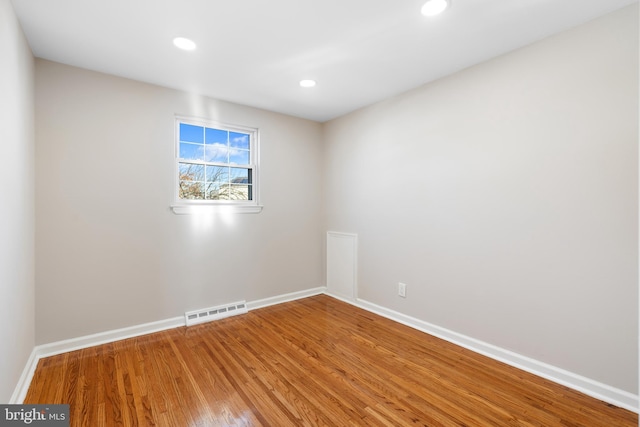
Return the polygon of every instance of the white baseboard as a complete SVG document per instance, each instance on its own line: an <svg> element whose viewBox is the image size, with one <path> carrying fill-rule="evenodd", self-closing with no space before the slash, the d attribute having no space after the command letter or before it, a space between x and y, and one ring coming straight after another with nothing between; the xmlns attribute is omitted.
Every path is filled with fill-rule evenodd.
<svg viewBox="0 0 640 427"><path fill-rule="evenodd" d="M638 396L633 394L565 370L493 345L400 313L361 299L354 301L338 297L327 293L328 295L354 305L360 308L437 337L475 352L568 387L600 400L631 411L635 413L639 413Z"/></svg>
<svg viewBox="0 0 640 427"><path fill-rule="evenodd" d="M323 294L326 292L326 287L319 287L310 289L277 296L254 301L250 302L247 302L247 308L250 310L267 307L273 305L279 304L313 296Z"/></svg>
<svg viewBox="0 0 640 427"><path fill-rule="evenodd" d="M36 346L33 350L11 398L10 403L18 404L24 401L37 366L38 361L42 358L112 342L183 326L185 326L185 317L183 316L133 326L89 335ZM325 286L254 301L246 303L248 310L256 309L321 294L327 290Z"/></svg>
<svg viewBox="0 0 640 427"><path fill-rule="evenodd" d="M124 328L102 332L76 338L51 343L42 345L36 347L37 353L39 358L47 357L63 353L82 349L94 346L161 331L186 325L184 316L174 318L132 326Z"/></svg>
<svg viewBox="0 0 640 427"><path fill-rule="evenodd" d="M21 375L19 379L18 384L13 393L10 399L9 404L21 404L26 396L30 384L34 375L39 359L37 355L36 348L34 348L31 353L29 357Z"/></svg>

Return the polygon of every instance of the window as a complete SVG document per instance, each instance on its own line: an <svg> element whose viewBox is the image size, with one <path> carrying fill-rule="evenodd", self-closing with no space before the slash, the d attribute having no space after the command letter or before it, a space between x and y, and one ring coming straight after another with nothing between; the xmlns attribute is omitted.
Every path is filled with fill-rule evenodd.
<svg viewBox="0 0 640 427"><path fill-rule="evenodd" d="M175 213L190 213L222 206L241 212L260 212L261 208L258 202L258 130L254 129L184 118L176 118L176 177L175 181L176 203L172 208Z"/></svg>

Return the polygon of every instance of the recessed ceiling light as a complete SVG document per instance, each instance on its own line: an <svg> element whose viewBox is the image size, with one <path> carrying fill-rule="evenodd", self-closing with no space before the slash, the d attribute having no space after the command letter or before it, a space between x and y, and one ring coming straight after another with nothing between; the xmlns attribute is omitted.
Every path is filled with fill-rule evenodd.
<svg viewBox="0 0 640 427"><path fill-rule="evenodd" d="M306 88L310 88L316 86L316 81L307 79L308 80L301 80L299 84L301 85L299 86Z"/></svg>
<svg viewBox="0 0 640 427"><path fill-rule="evenodd" d="M192 40L185 38L181 37L177 37L173 39L173 44L177 47L183 50L192 50L196 49L196 44Z"/></svg>
<svg viewBox="0 0 640 427"><path fill-rule="evenodd" d="M439 14L443 12L449 5L449 0L429 0L422 6L421 13L426 16L434 16Z"/></svg>

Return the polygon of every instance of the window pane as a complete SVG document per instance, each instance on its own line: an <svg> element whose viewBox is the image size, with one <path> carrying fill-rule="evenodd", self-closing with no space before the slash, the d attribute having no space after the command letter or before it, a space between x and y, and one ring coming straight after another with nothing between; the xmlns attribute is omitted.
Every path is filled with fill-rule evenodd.
<svg viewBox="0 0 640 427"><path fill-rule="evenodd" d="M230 148L230 153L229 163L241 165L246 165L250 164L250 160L249 151L234 148Z"/></svg>
<svg viewBox="0 0 640 427"><path fill-rule="evenodd" d="M251 200L251 185L246 184L242 185L231 184L229 187L229 200Z"/></svg>
<svg viewBox="0 0 640 427"><path fill-rule="evenodd" d="M205 144L221 144L226 146L228 143L228 133L230 132L218 129L206 128L205 131Z"/></svg>
<svg viewBox="0 0 640 427"><path fill-rule="evenodd" d="M206 171L206 182L223 183L228 183L229 180L228 175L229 168L223 167L207 166Z"/></svg>
<svg viewBox="0 0 640 427"><path fill-rule="evenodd" d="M220 194L222 188L227 188L228 184L224 182L205 182L205 195L207 200L220 200Z"/></svg>
<svg viewBox="0 0 640 427"><path fill-rule="evenodd" d="M182 123L180 125L180 141L192 142L199 143L204 143L204 128L199 126L190 125Z"/></svg>
<svg viewBox="0 0 640 427"><path fill-rule="evenodd" d="M181 181L204 181L204 176L205 168L203 165L199 165L186 163L179 163L179 177Z"/></svg>
<svg viewBox="0 0 640 427"><path fill-rule="evenodd" d="M228 159L229 151L228 146L222 144L216 143L211 145L205 145L206 154L205 159L208 162L215 162L228 163Z"/></svg>
<svg viewBox="0 0 640 427"><path fill-rule="evenodd" d="M188 181L180 180L179 195L180 199L199 200L204 200L204 183L200 182Z"/></svg>
<svg viewBox="0 0 640 427"><path fill-rule="evenodd" d="M213 192L209 195L209 199L212 200L229 200L228 193L229 195L229 186L227 182L226 184L222 185L220 185L217 189L217 191Z"/></svg>
<svg viewBox="0 0 640 427"><path fill-rule="evenodd" d="M208 188L207 195L207 200L228 200L228 191L229 187L228 183L221 184L219 183L207 183Z"/></svg>
<svg viewBox="0 0 640 427"><path fill-rule="evenodd" d="M250 184L250 170L245 168L230 168L230 184Z"/></svg>
<svg viewBox="0 0 640 427"><path fill-rule="evenodd" d="M214 200L251 200L250 195L250 185L232 185L227 184L220 187L219 190L213 199Z"/></svg>
<svg viewBox="0 0 640 427"><path fill-rule="evenodd" d="M200 145L188 143L184 143L180 142L180 153L179 158L187 160L203 160L204 149L204 145Z"/></svg>
<svg viewBox="0 0 640 427"><path fill-rule="evenodd" d="M247 134L233 132L229 132L229 138L230 146L232 147L244 149L250 149L250 136Z"/></svg>

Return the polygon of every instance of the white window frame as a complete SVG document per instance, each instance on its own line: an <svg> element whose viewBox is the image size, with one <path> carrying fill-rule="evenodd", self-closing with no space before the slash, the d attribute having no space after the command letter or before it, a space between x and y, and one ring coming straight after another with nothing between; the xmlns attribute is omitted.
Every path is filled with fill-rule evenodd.
<svg viewBox="0 0 640 427"><path fill-rule="evenodd" d="M232 125L211 120L182 116L175 116L174 152L173 185L174 202L170 207L175 214L196 214L212 212L260 213L263 207L260 202L259 151L259 130L251 127ZM180 181L179 171L180 157L180 123L241 133L250 135L250 164L252 183L252 200L194 200L180 199L179 195Z"/></svg>

